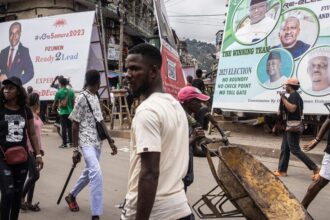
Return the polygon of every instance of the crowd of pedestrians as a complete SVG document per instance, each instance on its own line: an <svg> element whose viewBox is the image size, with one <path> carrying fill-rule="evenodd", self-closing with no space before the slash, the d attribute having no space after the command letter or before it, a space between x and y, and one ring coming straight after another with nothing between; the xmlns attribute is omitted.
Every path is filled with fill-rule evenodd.
<svg viewBox="0 0 330 220"><path fill-rule="evenodd" d="M127 191L122 208L121 220L149 219L191 220L195 219L187 200L186 191L194 180L193 165L193 156L199 154L198 141L205 138L204 116L209 110L206 103L210 98L206 93L201 70L196 71L196 79L189 77L187 86L181 89L176 98L164 91L161 73L162 57L158 49L148 44L140 44L130 49L126 62L127 78L133 97L139 97L143 100L136 110L131 129L130 159ZM41 133L43 122L39 116L40 110L39 95L30 87L25 91L19 78L13 77L3 80L0 92L0 181L1 197L0 220L17 220L21 209L29 211L40 211L39 203L33 203L34 190L37 184L43 164L44 149L42 145ZM60 76L56 79L59 84L52 109L58 109L62 128L62 148L73 147L72 163L77 164L84 158L85 167L75 185L65 199L71 212L80 211L77 199L80 192L89 184L90 190L90 213L92 220L99 220L103 213L103 190L100 160L103 140L107 140L112 150L112 155L117 155L117 148L104 122L98 94L101 81L100 73L95 70L88 70L85 75L85 83L83 91L76 97L66 78ZM286 95L282 93L280 98L279 115L287 123L284 131L278 168L274 173L277 176L287 176L290 153L298 157L312 172L312 182L302 202L306 209L323 187L327 185L330 179L330 132L321 169L300 149L300 131L290 129L292 122L301 122L303 115L303 101L298 92L300 85L298 80L291 78L285 83ZM330 128L330 115L315 139L303 147L306 151L312 150ZM9 155L14 149L17 153Z"/></svg>

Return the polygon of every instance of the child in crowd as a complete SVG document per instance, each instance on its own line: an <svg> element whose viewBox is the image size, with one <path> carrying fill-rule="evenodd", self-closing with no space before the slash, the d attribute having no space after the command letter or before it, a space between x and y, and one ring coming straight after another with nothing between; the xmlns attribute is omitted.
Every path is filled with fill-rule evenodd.
<svg viewBox="0 0 330 220"><path fill-rule="evenodd" d="M39 170L36 166L35 158L35 154L32 147L29 138L27 142L27 143L29 151L29 158L28 177L23 188L22 197L22 202L21 209L35 211L35 212L40 211L39 204L39 202L35 204L32 204L32 202L34 191L36 181L39 179L39 174L40 176ZM44 152L41 146L41 132L43 125L43 123L39 116L38 116L40 104L39 97L40 96L36 93L31 93L28 97L28 104L31 109L33 113L33 119L35 130L38 145L40 146L40 152L43 157L44 153ZM25 199L26 195L27 197L26 202Z"/></svg>

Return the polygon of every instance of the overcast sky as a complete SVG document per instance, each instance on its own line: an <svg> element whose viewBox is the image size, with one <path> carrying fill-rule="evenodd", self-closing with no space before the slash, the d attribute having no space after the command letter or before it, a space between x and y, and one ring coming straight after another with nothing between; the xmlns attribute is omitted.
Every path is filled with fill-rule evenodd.
<svg viewBox="0 0 330 220"><path fill-rule="evenodd" d="M172 17L170 16L187 15L201 15L220 14L224 14L227 9L225 6L227 0L164 0L169 18L170 24L176 32L180 38L187 38L194 39L211 43L215 43L215 34L221 29L223 29L223 24L224 16L196 17Z"/></svg>

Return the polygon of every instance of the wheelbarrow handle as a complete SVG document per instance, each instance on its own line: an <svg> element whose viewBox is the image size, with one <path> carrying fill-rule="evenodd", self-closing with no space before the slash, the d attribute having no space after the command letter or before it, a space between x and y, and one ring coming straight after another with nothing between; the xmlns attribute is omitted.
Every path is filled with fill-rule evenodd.
<svg viewBox="0 0 330 220"><path fill-rule="evenodd" d="M229 141L226 135L225 134L224 130L218 125L218 123L210 113L206 113L205 116L211 123L219 132L223 138L223 141L222 142L226 145L224 146L228 146L229 145Z"/></svg>

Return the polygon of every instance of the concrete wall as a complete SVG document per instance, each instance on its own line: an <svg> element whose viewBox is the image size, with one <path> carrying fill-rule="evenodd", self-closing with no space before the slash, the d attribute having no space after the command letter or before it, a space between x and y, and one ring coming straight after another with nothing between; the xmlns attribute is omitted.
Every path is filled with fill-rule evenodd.
<svg viewBox="0 0 330 220"><path fill-rule="evenodd" d="M74 11L74 5L75 5L73 0L31 0L27 1L25 0L21 0L23 1L19 1L12 3L8 3L7 6L7 14L5 15L10 15L15 14L17 17L17 19L23 19L34 18L42 16L48 16L67 13L70 13Z"/></svg>

